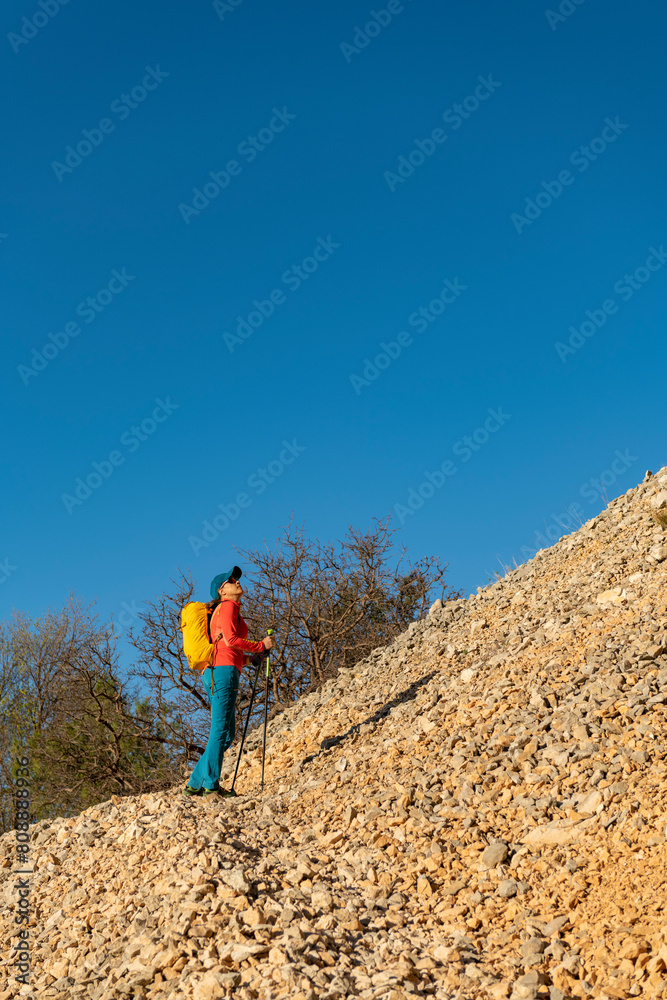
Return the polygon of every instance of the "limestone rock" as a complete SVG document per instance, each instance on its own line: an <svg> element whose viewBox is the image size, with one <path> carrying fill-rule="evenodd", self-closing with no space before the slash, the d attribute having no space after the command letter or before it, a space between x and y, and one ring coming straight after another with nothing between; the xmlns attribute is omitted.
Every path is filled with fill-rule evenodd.
<svg viewBox="0 0 667 1000"><path fill-rule="evenodd" d="M494 868L503 863L508 856L509 850L508 845L501 841L497 841L486 847L482 854L481 859L483 865L487 868Z"/></svg>
<svg viewBox="0 0 667 1000"><path fill-rule="evenodd" d="M250 885L246 879L243 870L239 868L236 868L222 876L226 884L240 893L246 893L250 890Z"/></svg>
<svg viewBox="0 0 667 1000"><path fill-rule="evenodd" d="M173 789L96 804L78 816L46 820L30 827L32 984L21 996L159 1000L178 998L350 997L403 999L407 996L558 1000L573 996L659 996L667 971L665 866L667 859L667 543L656 513L667 506L667 468L615 500L590 522L468 599L435 605L400 637L278 714L268 725L266 788L260 789L262 730L249 733L237 780L238 799L184 801L178 774ZM0 928L7 943L5 963L18 939L14 837L0 837ZM229 778L236 762L233 752L224 759ZM12 983L0 1000L18 995Z"/></svg>

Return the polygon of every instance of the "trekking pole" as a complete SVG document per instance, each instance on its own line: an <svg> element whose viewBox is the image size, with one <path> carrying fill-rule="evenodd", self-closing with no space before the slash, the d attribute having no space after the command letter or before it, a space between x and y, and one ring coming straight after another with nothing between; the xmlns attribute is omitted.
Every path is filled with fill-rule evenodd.
<svg viewBox="0 0 667 1000"><path fill-rule="evenodd" d="M261 783L261 789L263 792L264 786L265 756L266 752L267 725L268 709L269 680L270 666L270 656L267 656L266 660L265 683L264 727L263 738L262 760ZM271 635L273 631L270 628L266 634Z"/></svg>
<svg viewBox="0 0 667 1000"><path fill-rule="evenodd" d="M255 677L253 685L249 707L238 755L233 779L231 787L231 791L233 792L245 740L249 723L253 705L257 683L261 666L261 659L257 665Z"/></svg>

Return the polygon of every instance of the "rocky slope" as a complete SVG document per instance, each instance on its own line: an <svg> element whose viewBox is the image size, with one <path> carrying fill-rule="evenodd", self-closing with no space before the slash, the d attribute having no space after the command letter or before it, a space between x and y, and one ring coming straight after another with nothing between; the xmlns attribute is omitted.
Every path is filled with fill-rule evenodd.
<svg viewBox="0 0 667 1000"><path fill-rule="evenodd" d="M265 792L260 794L260 733L252 734L236 786L245 793L234 801L185 800L178 792L111 800L74 817L31 826L32 985L17 985L12 964L17 901L13 834L0 839L3 941L0 1000L17 995L36 997L249 998L462 998L667 997L667 529L667 467L609 505L603 513L502 579L466 600L436 606L397 640L270 723Z"/></svg>

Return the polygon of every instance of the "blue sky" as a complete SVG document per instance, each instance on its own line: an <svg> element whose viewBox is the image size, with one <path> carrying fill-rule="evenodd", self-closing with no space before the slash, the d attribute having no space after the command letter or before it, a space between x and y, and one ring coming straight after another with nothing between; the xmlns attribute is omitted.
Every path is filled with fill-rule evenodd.
<svg viewBox="0 0 667 1000"><path fill-rule="evenodd" d="M191 570L205 598L211 577L236 561L232 546L271 544L291 517L325 541L390 513L411 558L434 554L449 564L449 583L470 593L504 564L520 561L642 479L645 471L665 465L664 392L667 214L664 195L665 130L664 5L641 0L631 10L620 0L503 5L484 0L446 6L424 1L274 5L262 0L186 4L10 0L3 6L0 70L5 101L2 215L4 476L1 602L33 614L62 605L71 590L114 617L167 588L178 567Z"/></svg>

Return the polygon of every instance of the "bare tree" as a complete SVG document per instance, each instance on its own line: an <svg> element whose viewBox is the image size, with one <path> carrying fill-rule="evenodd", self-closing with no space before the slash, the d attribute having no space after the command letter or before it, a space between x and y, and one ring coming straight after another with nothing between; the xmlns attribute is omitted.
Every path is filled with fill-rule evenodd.
<svg viewBox="0 0 667 1000"><path fill-rule="evenodd" d="M0 730L0 834L13 828L14 820L14 802L12 796L16 774L16 761L23 756L29 731L29 699L26 679L20 665L15 657L7 623L3 621L0 625L0 712L2 719Z"/></svg>
<svg viewBox="0 0 667 1000"><path fill-rule="evenodd" d="M259 634L267 624L276 626L276 648L272 655L272 685L275 704L287 704L309 690L316 689L340 668L349 668L369 654L372 649L389 642L422 615L436 596L451 598L460 596L444 586L446 569L432 556L413 564L406 562L404 547L396 558L393 552L393 534L388 517L365 532L350 527L343 542L325 543L307 538L303 527L295 529L291 521L273 549L236 550L252 567L247 574L253 592L244 615L253 634Z"/></svg>
<svg viewBox="0 0 667 1000"><path fill-rule="evenodd" d="M182 763L203 753L208 733L208 715L211 709L210 702L199 676L190 668L182 649L181 613L183 606L193 599L194 589L192 578L179 571L178 579L172 581L173 588L151 601L146 601L144 609L139 612L140 627L129 631L129 641L139 656L131 674L144 682L158 705L169 706L169 712L164 719L164 725L173 747L178 749Z"/></svg>
<svg viewBox="0 0 667 1000"><path fill-rule="evenodd" d="M5 724L0 745L0 763L3 779L1 819L6 829L11 811L9 804L16 760L20 755L29 757L32 813L35 818L75 812L116 792L127 793L151 790L173 781L171 760L164 731L164 718L169 716L169 708L134 693L122 678L109 625L101 625L88 607L71 597L67 606L59 612L49 611L35 622L19 612L3 625L1 638L0 681Z"/></svg>
<svg viewBox="0 0 667 1000"><path fill-rule="evenodd" d="M446 568L431 556L413 564L406 561L404 548L396 554L388 517L366 532L350 528L343 542L324 543L307 538L303 527L296 530L290 522L273 549L237 550L245 565L243 581L249 592L242 611L252 638L259 639L272 626L276 631L276 646L271 655L271 692L274 705L285 706L309 690L316 689L339 669L351 667L377 646L388 643L423 614L435 597L460 597L444 584ZM146 685L158 705L164 708L161 719L172 749L182 763L196 759L203 751L209 732L210 700L198 675L192 672L182 651L181 610L194 595L192 577L180 572L170 591L145 604L138 627L130 631L130 642L139 656L132 673ZM255 670L243 670L237 703L237 734L249 705ZM254 706L252 723L259 721L262 709L261 692Z"/></svg>

